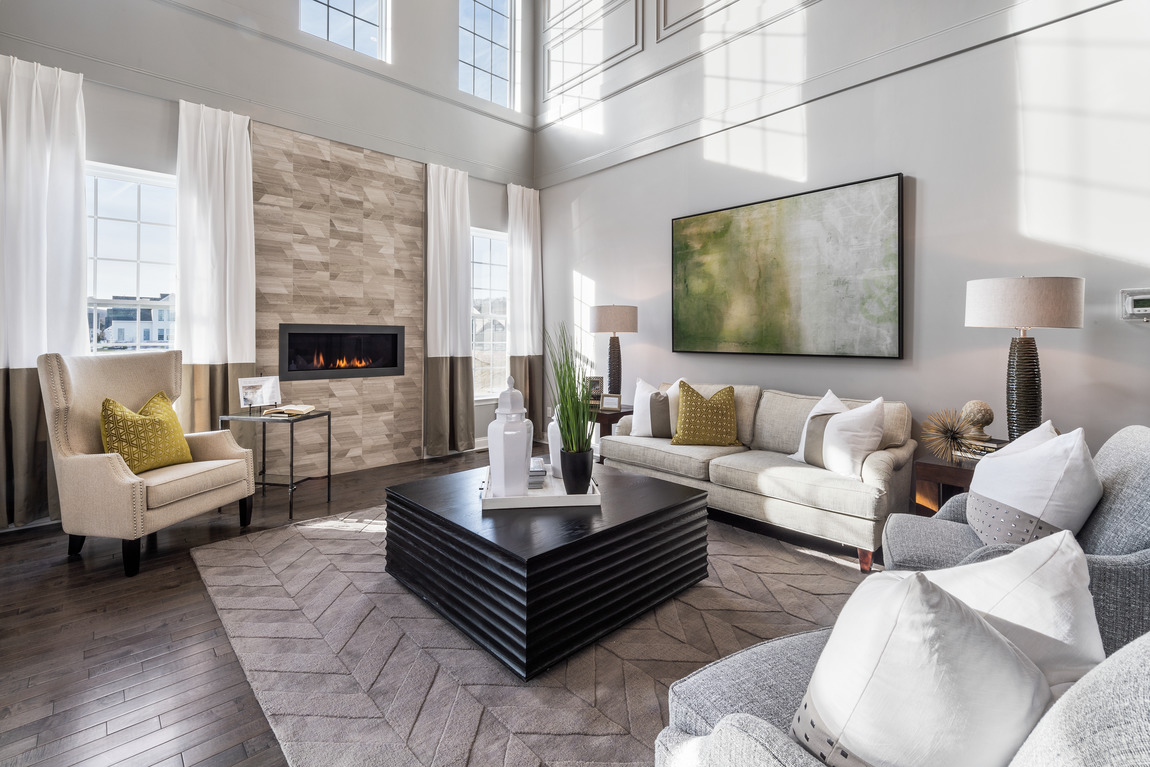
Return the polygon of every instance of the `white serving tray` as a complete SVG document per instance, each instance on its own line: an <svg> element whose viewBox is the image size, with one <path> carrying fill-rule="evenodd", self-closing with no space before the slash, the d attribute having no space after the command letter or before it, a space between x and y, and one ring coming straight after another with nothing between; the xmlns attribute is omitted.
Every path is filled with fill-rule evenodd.
<svg viewBox="0 0 1150 767"><path fill-rule="evenodd" d="M567 495L562 480L552 476L548 466L548 473L545 477L543 487L538 489L529 489L526 496L515 496L495 497L490 495L490 467L486 474L482 486L481 505L482 509L526 509L548 507L601 506L601 494L594 479L592 479L587 493L583 495Z"/></svg>

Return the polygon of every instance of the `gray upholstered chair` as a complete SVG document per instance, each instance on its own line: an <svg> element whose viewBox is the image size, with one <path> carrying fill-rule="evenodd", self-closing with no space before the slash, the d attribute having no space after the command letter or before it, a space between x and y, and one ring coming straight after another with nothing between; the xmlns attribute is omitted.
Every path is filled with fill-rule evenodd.
<svg viewBox="0 0 1150 767"><path fill-rule="evenodd" d="M1087 555L1095 606L1107 654L1112 653L1128 642L1150 630L1150 427L1132 425L1117 432L1099 450L1094 460L1105 492L1076 538ZM883 536L884 563L888 569L911 570L930 570L994 558L1017 548L1015 544L984 545L966 521L967 493L953 497L932 517L920 517L907 514L890 515Z"/></svg>
<svg viewBox="0 0 1150 767"><path fill-rule="evenodd" d="M126 576L139 573L141 538L190 517L239 501L241 527L250 524L254 483L252 451L239 447L229 431L186 434L194 461L133 474L119 453L103 453L100 425L101 404L108 397L136 411L159 390L175 402L182 390L182 354L178 351L66 357L56 354L41 355L37 362L60 501L62 528L69 536L69 555L78 555L87 536L121 538Z"/></svg>

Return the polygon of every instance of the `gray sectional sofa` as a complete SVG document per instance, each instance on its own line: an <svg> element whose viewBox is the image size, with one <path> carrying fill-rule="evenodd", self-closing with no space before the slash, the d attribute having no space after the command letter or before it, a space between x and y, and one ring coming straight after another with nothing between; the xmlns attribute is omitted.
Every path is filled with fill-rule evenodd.
<svg viewBox="0 0 1150 767"><path fill-rule="evenodd" d="M707 490L709 507L858 548L861 569L869 571L873 552L879 547L888 514L910 509L915 440L910 439L911 413L904 402L885 402L884 430L880 449L863 461L861 481L792 460L788 456L797 451L807 416L822 396L807 396L743 385L735 387L737 432L741 445L732 447L676 446L668 439L630 436L631 416L621 419L614 435L601 438L600 455L606 465ZM708 398L724 385L692 385ZM857 407L867 400L843 400L850 407Z"/></svg>

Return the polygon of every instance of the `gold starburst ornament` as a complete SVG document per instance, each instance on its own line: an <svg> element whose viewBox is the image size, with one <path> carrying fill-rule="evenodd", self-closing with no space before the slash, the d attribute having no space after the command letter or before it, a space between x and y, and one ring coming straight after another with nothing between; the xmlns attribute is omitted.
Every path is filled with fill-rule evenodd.
<svg viewBox="0 0 1150 767"><path fill-rule="evenodd" d="M936 456L944 460L957 461L959 451L969 450L977 444L971 437L974 427L969 417L957 410L944 409L930 415L923 424L922 429L924 445Z"/></svg>

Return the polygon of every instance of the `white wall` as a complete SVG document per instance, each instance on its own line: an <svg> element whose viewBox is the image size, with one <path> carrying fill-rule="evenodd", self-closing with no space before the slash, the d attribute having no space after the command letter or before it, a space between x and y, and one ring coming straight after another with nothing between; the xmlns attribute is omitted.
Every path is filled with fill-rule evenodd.
<svg viewBox="0 0 1150 767"><path fill-rule="evenodd" d="M1086 328L1079 330L1035 330L1044 374L1044 411L1063 431L1083 425L1094 449L1122 425L1150 422L1144 375L1150 377L1150 325L1117 319L1117 290L1150 285L1150 54L1150 0L1125 1L834 93L784 112L545 188L542 194L547 324L572 319L572 274L577 271L595 281L596 302L638 304L640 333L621 338L625 381L689 379L708 382L752 383L816 395L831 387L842 396L905 399L918 420L941 408L960 408L968 399L985 399L997 412L990 433L1005 437L1005 366L1011 331L963 327L965 281L997 276L1071 275L1087 278ZM904 172L904 359L898 361L760 356L677 354L670 352L670 224L672 218L892 173ZM808 51L836 45L849 28L806 26ZM676 82L682 101L710 88L739 89L720 81ZM597 360L605 370L607 338L597 338ZM729 70L753 77L753 65ZM610 130L596 140L612 144Z"/></svg>

